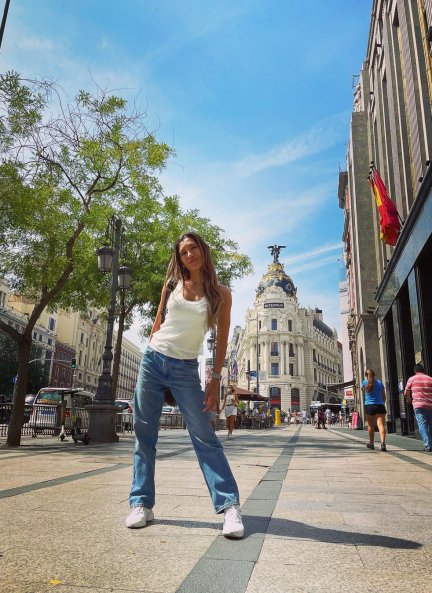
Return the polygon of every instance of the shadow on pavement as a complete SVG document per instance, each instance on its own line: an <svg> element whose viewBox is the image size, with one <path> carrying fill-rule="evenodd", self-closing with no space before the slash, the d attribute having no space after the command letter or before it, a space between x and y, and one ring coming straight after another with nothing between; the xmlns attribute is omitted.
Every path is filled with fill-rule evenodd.
<svg viewBox="0 0 432 593"><path fill-rule="evenodd" d="M423 545L411 540L381 535L323 528L313 526L300 522L283 519L272 519L250 515L242 515L245 528L245 539L257 534L313 540L321 542L348 545L373 546L397 549L420 549ZM217 523L201 521L171 519L155 519L154 524L195 528L214 529L220 531L222 526L222 521Z"/></svg>

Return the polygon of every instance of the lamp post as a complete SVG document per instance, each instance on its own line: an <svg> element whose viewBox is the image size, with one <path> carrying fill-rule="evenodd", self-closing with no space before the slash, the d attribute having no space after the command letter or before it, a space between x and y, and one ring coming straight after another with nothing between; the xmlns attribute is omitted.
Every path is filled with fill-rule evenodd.
<svg viewBox="0 0 432 593"><path fill-rule="evenodd" d="M122 223L121 219L113 216L108 223L106 234L106 240L109 245L105 245L97 251L99 271L106 273L112 270L111 293L109 308L105 348L102 358L103 363L102 372L99 378L94 403L87 408L89 412L89 437L91 442L102 443L115 442L119 440L115 430L117 409L115 405L115 395L112 391L112 382L111 367L113 358L112 347L115 316L116 295L118 288L125 290L129 289L131 278L131 271L129 267L124 265L119 268L119 257L123 249L124 243L122 235Z"/></svg>
<svg viewBox="0 0 432 593"><path fill-rule="evenodd" d="M207 345L208 349L212 356L212 372L214 372L217 341L217 336L216 331L212 330L207 340ZM219 414L220 410L221 399L223 391L223 384L221 380L220 387L220 391L219 389L217 408L216 412Z"/></svg>

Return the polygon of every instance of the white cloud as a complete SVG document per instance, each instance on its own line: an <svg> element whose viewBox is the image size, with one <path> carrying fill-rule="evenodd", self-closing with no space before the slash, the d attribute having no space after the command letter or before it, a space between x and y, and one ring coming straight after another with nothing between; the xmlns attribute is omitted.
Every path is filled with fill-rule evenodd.
<svg viewBox="0 0 432 593"><path fill-rule="evenodd" d="M49 51L53 50L55 46L53 42L49 38L31 37L26 37L19 40L18 46L20 49L34 51Z"/></svg>
<svg viewBox="0 0 432 593"><path fill-rule="evenodd" d="M284 264L290 264L294 262L313 258L319 255L333 251L339 251L343 248L343 244L340 242L331 245L327 245L320 247L298 254L285 258L283 261Z"/></svg>
<svg viewBox="0 0 432 593"><path fill-rule="evenodd" d="M298 136L289 140L284 144L280 146L263 153L249 155L235 164L235 168L239 176L249 176L269 168L283 166L321 152L333 146L337 143L346 138L346 125L347 114L344 112L329 117Z"/></svg>
<svg viewBox="0 0 432 593"><path fill-rule="evenodd" d="M329 256L312 262L306 263L295 268L290 269L290 274L298 274L306 271L320 268L331 264L335 265L338 259L334 256Z"/></svg>

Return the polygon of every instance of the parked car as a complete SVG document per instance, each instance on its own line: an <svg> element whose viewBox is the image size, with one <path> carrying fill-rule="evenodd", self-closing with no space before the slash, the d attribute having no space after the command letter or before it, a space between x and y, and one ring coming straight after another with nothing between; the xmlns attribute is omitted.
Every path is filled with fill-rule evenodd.
<svg viewBox="0 0 432 593"><path fill-rule="evenodd" d="M133 412L133 404L134 404L133 400L121 399L117 399L116 398L115 403L116 406L121 408L123 412L132 414Z"/></svg>
<svg viewBox="0 0 432 593"><path fill-rule="evenodd" d="M162 409L162 413L171 414L179 414L180 412L178 407L177 406L173 406L165 405Z"/></svg>
<svg viewBox="0 0 432 593"><path fill-rule="evenodd" d="M31 405L32 406L36 397L36 395L32 394L27 394L25 397L24 421L24 424L28 423L31 417L32 409Z"/></svg>
<svg viewBox="0 0 432 593"><path fill-rule="evenodd" d="M134 403L133 400L121 399L115 399L115 405L122 410L118 414L118 420L117 424L121 430L125 430L127 431L132 430L133 426L133 407Z"/></svg>
<svg viewBox="0 0 432 593"><path fill-rule="evenodd" d="M32 408L30 412L29 426L34 427L35 433L41 430L52 429L61 423L59 423L58 408L63 396L66 406L66 428L71 427L70 411L72 407L72 396L73 400L74 408L80 410L82 421L81 429L88 429L88 414L84 407L92 404L95 396L90 392L85 391L81 389L59 388L46 387L39 390L34 400Z"/></svg>

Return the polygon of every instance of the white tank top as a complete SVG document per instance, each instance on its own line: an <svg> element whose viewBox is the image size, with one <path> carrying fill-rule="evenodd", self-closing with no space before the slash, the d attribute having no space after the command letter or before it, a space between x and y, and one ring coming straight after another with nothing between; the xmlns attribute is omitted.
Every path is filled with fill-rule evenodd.
<svg viewBox="0 0 432 593"><path fill-rule="evenodd" d="M205 296L198 301L187 301L183 295L183 284L179 281L168 299L166 318L159 330L153 334L150 344L151 348L169 357L180 359L196 359L208 328L207 305L207 300Z"/></svg>

